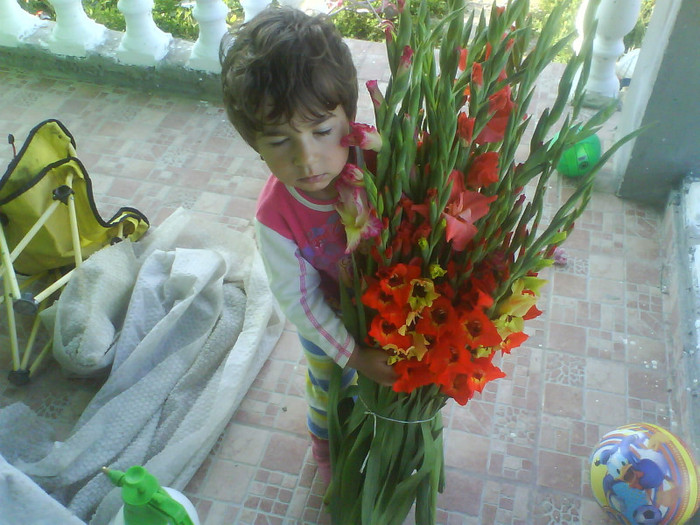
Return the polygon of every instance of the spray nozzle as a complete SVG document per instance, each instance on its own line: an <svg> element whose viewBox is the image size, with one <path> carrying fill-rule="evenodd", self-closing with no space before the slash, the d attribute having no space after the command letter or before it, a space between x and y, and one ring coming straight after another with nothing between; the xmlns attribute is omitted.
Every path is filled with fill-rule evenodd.
<svg viewBox="0 0 700 525"><path fill-rule="evenodd" d="M191 519L183 506L160 487L158 480L143 467L138 465L131 467L125 472L103 467L102 470L114 485L121 488L121 492L125 507L124 514L126 523L130 525L129 515L138 519L133 522L141 525L152 525L169 523L175 525L192 525Z"/></svg>

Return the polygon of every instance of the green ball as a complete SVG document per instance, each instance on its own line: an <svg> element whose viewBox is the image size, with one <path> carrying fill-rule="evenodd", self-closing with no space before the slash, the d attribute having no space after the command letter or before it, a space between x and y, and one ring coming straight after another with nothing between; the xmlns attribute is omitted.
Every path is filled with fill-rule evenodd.
<svg viewBox="0 0 700 525"><path fill-rule="evenodd" d="M568 177L579 177L588 173L595 165L601 157L601 146L600 139L594 134L564 150L556 168L561 174Z"/></svg>

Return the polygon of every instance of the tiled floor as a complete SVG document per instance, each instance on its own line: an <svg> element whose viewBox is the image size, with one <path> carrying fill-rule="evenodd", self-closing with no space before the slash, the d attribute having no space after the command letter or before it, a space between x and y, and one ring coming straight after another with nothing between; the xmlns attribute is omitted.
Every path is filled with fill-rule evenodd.
<svg viewBox="0 0 700 525"><path fill-rule="evenodd" d="M610 523L590 495L587 458L603 433L620 425L641 420L669 427L673 424L667 393L667 358L661 300L658 231L660 216L657 211L618 199L610 191L610 174L602 173L599 188L566 245L568 264L543 273L550 281L540 303L544 315L530 324L530 341L501 362L508 377L491 384L481 397L462 407L450 402L444 411L448 486L439 498L439 523L452 525L599 524ZM78 154L92 176L99 210L106 218L123 205L138 207L157 226L179 205L240 230L249 230L257 195L268 173L260 160L231 129L219 104L136 90L99 86L83 80L67 81L0 67L0 130L23 140L30 128L45 118L59 118L77 138ZM322 504L323 487L317 478L304 421L305 406L302 394L304 366L294 329L290 325L213 451L185 490L197 506L202 525L330 523ZM387 80L382 46L351 41L362 84L369 79ZM554 96L556 69L543 77L531 109L537 114ZM548 205L557 205L572 192L573 182L553 177ZM369 102L363 91L358 121L372 121ZM0 161L6 164L12 154L9 147L0 148ZM607 127L602 138L610 138L614 122Z"/></svg>

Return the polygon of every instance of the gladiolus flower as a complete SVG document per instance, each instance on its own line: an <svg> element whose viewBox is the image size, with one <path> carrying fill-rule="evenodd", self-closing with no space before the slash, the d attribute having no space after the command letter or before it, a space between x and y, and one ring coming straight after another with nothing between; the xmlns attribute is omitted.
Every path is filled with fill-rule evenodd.
<svg viewBox="0 0 700 525"><path fill-rule="evenodd" d="M478 188L487 187L498 181L498 170L499 156L498 152L492 151L481 154L474 159L467 175L467 185L474 188Z"/></svg>
<svg viewBox="0 0 700 525"><path fill-rule="evenodd" d="M452 242L452 247L457 251L463 251L469 241L473 238L477 231L473 223L488 213L490 203L495 200L496 196L487 197L481 193L465 190L461 175L456 170L449 177L452 183L451 195L442 217L446 220L446 239Z"/></svg>
<svg viewBox="0 0 700 525"><path fill-rule="evenodd" d="M395 33L395 25L390 19L384 19L380 22L379 27L384 30L386 42L390 44L393 42Z"/></svg>
<svg viewBox="0 0 700 525"><path fill-rule="evenodd" d="M405 46L399 61L399 65L396 74L397 78L406 74L407 74L412 64L414 51L410 46Z"/></svg>
<svg viewBox="0 0 700 525"><path fill-rule="evenodd" d="M472 140L473 136L473 130L476 119L468 117L466 113L460 112L458 116L457 123L457 134L461 142L464 147L468 147Z"/></svg>
<svg viewBox="0 0 700 525"><path fill-rule="evenodd" d="M401 354L406 354L412 345L411 336L403 335L399 332L399 328L393 323L378 314L372 321L368 334L383 348Z"/></svg>
<svg viewBox="0 0 700 525"><path fill-rule="evenodd" d="M503 140L510 115L515 105L511 98L511 93L510 86L506 86L489 97L489 112L493 115L476 139L477 144L482 144L498 142Z"/></svg>
<svg viewBox="0 0 700 525"><path fill-rule="evenodd" d="M364 150L372 150L378 152L381 150L382 142L382 138L375 127L365 124L352 122L354 123L350 123L350 133L341 139L341 146L357 146Z"/></svg>
<svg viewBox="0 0 700 525"><path fill-rule="evenodd" d="M434 283L428 279L413 279L411 282L411 293L408 300L411 310L418 311L425 307L430 307L435 299L439 297L434 288Z"/></svg>
<svg viewBox="0 0 700 525"><path fill-rule="evenodd" d="M483 72L481 63L475 61L472 65L472 81L478 86L483 86Z"/></svg>
<svg viewBox="0 0 700 525"><path fill-rule="evenodd" d="M375 108L377 108L384 102L384 98L378 86L378 80L370 80L366 82L366 86L368 90L369 94Z"/></svg>
<svg viewBox="0 0 700 525"><path fill-rule="evenodd" d="M351 164L347 164L341 173L335 186L338 192L338 197L335 207L345 228L347 240L346 253L350 253L356 249L360 240L375 237L381 232L382 224L374 211L370 209L365 188L363 182L364 174L359 168Z"/></svg>
<svg viewBox="0 0 700 525"><path fill-rule="evenodd" d="M459 56L460 54L458 66L459 71L465 71L466 69L467 60L468 56L468 49L464 48L459 48Z"/></svg>

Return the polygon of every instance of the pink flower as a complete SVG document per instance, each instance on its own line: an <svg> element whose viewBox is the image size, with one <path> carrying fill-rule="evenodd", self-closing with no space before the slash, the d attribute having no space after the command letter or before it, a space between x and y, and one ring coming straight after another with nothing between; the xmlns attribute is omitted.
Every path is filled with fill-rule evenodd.
<svg viewBox="0 0 700 525"><path fill-rule="evenodd" d="M456 170L451 173L449 178L452 183L451 195L442 217L446 220L446 240L452 242L452 247L457 251L464 251L469 241L477 234L477 229L473 223L487 214L489 210L489 204L495 200L496 196L488 197L478 192L469 191L465 189L462 174Z"/></svg>
<svg viewBox="0 0 700 525"><path fill-rule="evenodd" d="M335 184L338 194L337 201L335 207L345 228L347 241L346 253L350 253L356 249L362 239L367 239L377 236L382 230L382 222L377 218L376 213L369 205L364 184L364 172L355 165L347 164L344 168Z"/></svg>
<svg viewBox="0 0 700 525"><path fill-rule="evenodd" d="M364 150L372 150L378 152L381 150L382 142L382 138L375 127L365 124L352 122L354 123L350 123L350 133L341 139L341 146L345 147L352 146L357 146Z"/></svg>
<svg viewBox="0 0 700 525"><path fill-rule="evenodd" d="M384 100L384 98L378 86L378 80L370 80L366 82L366 86L369 92L372 101L375 108L378 108Z"/></svg>

